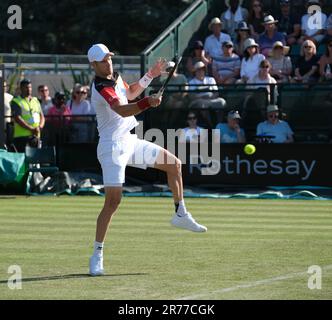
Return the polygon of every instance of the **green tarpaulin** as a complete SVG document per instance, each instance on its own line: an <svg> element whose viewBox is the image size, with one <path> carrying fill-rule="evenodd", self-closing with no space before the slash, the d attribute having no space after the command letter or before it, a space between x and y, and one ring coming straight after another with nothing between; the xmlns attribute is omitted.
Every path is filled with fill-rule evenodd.
<svg viewBox="0 0 332 320"><path fill-rule="evenodd" d="M25 153L15 153L7 152L6 150L0 149L0 185L5 185L9 184L16 183L20 184L25 176L27 169L25 163Z"/></svg>

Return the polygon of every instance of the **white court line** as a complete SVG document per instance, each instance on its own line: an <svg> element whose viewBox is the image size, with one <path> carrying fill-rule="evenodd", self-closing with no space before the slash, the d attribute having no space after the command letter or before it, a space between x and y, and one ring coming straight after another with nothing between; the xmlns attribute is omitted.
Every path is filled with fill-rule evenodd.
<svg viewBox="0 0 332 320"><path fill-rule="evenodd" d="M203 292L179 298L176 300L188 300L201 299L201 298L217 294L221 294L230 292L246 288L250 288L279 281L287 280L288 279L292 279L300 276L309 275L306 270L306 272L291 273L289 274L279 276L272 278L264 279L252 282L245 284L235 286L216 290L207 292ZM323 267L322 266L322 271L332 270L332 265L328 265Z"/></svg>

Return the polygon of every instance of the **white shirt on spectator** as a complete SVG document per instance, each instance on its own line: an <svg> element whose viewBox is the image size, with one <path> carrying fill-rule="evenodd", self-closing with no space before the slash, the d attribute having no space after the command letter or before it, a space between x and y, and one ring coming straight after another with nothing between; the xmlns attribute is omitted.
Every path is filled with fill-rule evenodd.
<svg viewBox="0 0 332 320"><path fill-rule="evenodd" d="M71 100L70 99L67 103L68 108L71 110L72 115L94 115L95 113L95 111L92 106L88 100L83 100L78 104Z"/></svg>
<svg viewBox="0 0 332 320"><path fill-rule="evenodd" d="M249 79L250 79L257 75L257 74L259 70L259 66L262 61L265 60L265 56L261 54L255 54L251 59L250 56L248 60L247 61L244 57L242 60L241 67L241 77L245 76L246 77Z"/></svg>
<svg viewBox="0 0 332 320"><path fill-rule="evenodd" d="M303 16L302 15L301 24L301 29L304 30L305 34L305 35L310 36L314 35L317 31L324 29L325 30L327 26L327 17L324 13L320 12L319 12L315 14L318 15L320 15L320 20L322 21L315 21L316 18L314 18L309 24L309 18L314 16L307 14Z"/></svg>
<svg viewBox="0 0 332 320"><path fill-rule="evenodd" d="M214 78L212 77L205 76L202 82L201 80L200 80L196 78L196 77L189 81L189 90L194 91L205 90L209 90L218 91L218 87L216 82ZM195 92L196 97L210 97L212 98L214 94L213 92L204 92L198 93L200 92Z"/></svg>
<svg viewBox="0 0 332 320"><path fill-rule="evenodd" d="M183 129L182 130L181 135L179 141L182 142L199 142L199 137L201 137L201 142L203 137L201 129L204 129L198 126L195 128L193 128L187 127Z"/></svg>
<svg viewBox="0 0 332 320"><path fill-rule="evenodd" d="M6 92L5 91L4 98L4 116L6 117L5 119L5 123L10 123L11 121L11 119L7 117L10 117L11 115L11 110L10 103L13 98L14 97L10 94Z"/></svg>
<svg viewBox="0 0 332 320"><path fill-rule="evenodd" d="M205 52L213 58L222 56L223 54L222 47L222 43L226 41L231 41L231 39L229 35L221 32L219 38L219 39L213 34L207 37L205 41L204 48Z"/></svg>
<svg viewBox="0 0 332 320"><path fill-rule="evenodd" d="M259 123L257 127L257 135L268 135L275 136L275 138L271 139L274 143L285 143L285 142L288 138L294 134L288 123L284 121L280 120L275 124L272 124L266 120L266 121Z"/></svg>

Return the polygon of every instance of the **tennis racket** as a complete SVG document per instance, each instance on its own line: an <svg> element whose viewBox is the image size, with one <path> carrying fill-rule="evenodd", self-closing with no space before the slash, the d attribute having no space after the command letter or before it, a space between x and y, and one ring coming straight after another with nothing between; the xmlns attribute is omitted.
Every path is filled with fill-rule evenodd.
<svg viewBox="0 0 332 320"><path fill-rule="evenodd" d="M180 57L176 57L173 59L174 65L170 71L169 70L168 76L157 93L156 96L156 98L160 98L163 94L166 88L174 73L178 67L182 59L182 56L178 56Z"/></svg>

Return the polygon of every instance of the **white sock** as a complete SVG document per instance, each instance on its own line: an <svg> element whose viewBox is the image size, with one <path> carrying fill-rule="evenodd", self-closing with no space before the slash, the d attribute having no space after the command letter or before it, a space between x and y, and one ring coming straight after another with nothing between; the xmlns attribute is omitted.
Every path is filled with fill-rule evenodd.
<svg viewBox="0 0 332 320"><path fill-rule="evenodd" d="M104 244L103 242L99 242L95 241L94 244L94 252L93 254L98 256L102 256L103 254L103 250Z"/></svg>
<svg viewBox="0 0 332 320"><path fill-rule="evenodd" d="M187 210L186 209L184 200L183 199L180 201L179 202L178 208L176 213L181 217L186 215L187 214Z"/></svg>

